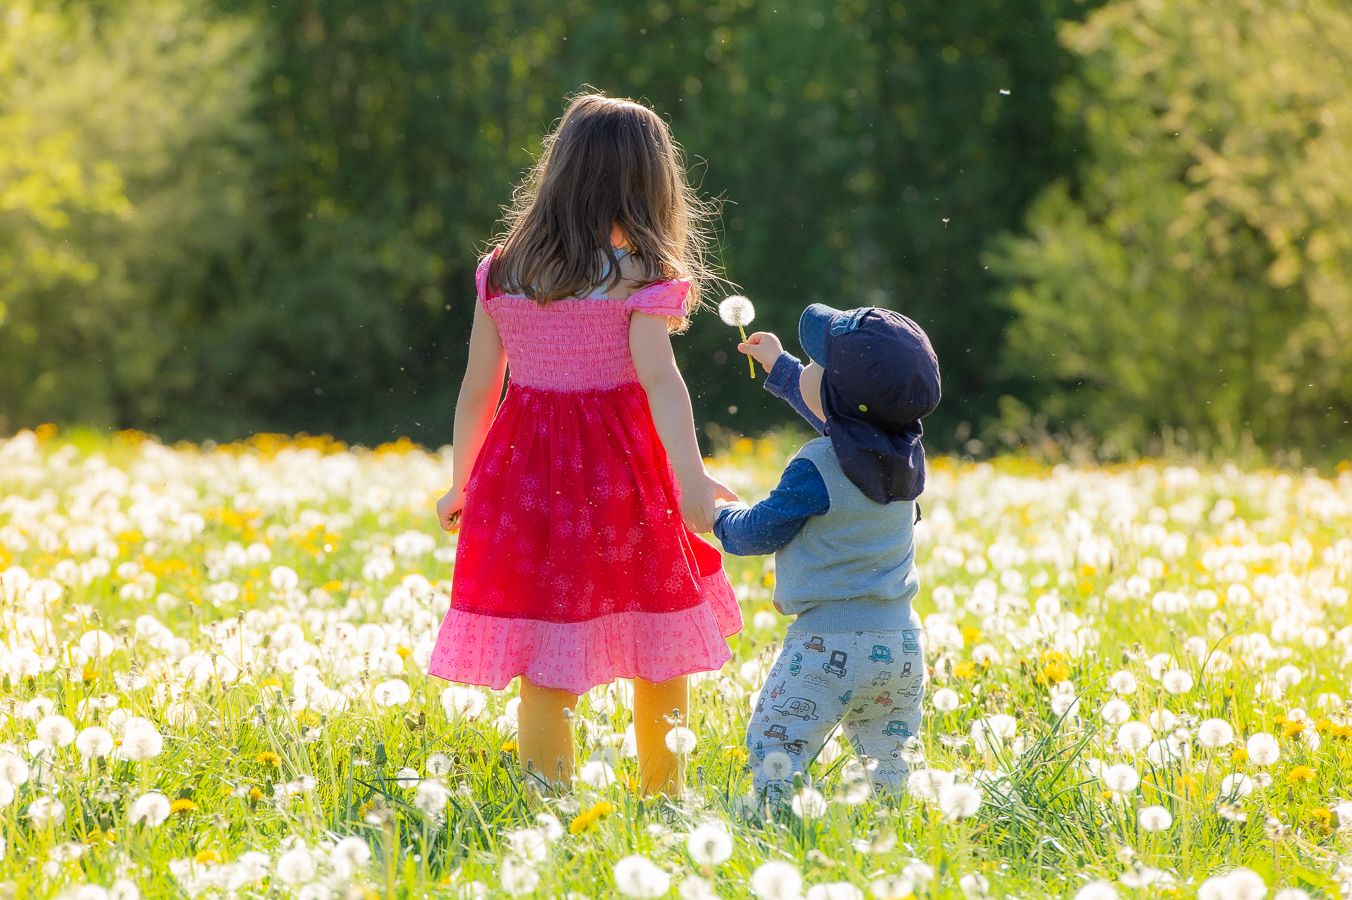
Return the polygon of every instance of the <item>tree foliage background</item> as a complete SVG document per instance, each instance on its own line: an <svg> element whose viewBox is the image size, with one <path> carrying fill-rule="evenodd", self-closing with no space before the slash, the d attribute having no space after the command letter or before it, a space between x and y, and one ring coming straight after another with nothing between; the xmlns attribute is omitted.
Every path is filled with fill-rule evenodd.
<svg viewBox="0 0 1352 900"><path fill-rule="evenodd" d="M48 420L143 428L170 438L230 438L258 430L323 431L364 443L403 434L432 443L448 441L473 301L472 272L504 203L569 94L586 85L648 101L671 121L705 194L725 201L719 228L725 274L757 302L758 326L791 335L805 303L888 305L914 316L934 338L945 374L945 402L928 427L939 446L960 446L978 436L1016 441L1036 412L1050 429L1086 428L1124 451L1143 447L1165 426L1185 426L1205 441L1250 428L1259 442L1329 448L1348 432L1326 412L1352 398L1346 358L1348 165L1346 9L1332 0L1156 3L1061 0L775 0L22 0L0 12L0 406L10 428ZM701 419L752 432L787 417L744 373L728 329L704 314L676 346Z"/></svg>

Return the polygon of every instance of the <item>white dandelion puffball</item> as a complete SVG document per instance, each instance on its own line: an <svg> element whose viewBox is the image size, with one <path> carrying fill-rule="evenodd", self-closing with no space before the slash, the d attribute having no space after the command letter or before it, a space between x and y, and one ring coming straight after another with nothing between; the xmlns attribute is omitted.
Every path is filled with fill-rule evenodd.
<svg viewBox="0 0 1352 900"><path fill-rule="evenodd" d="M856 886L847 882L832 882L813 885L807 892L805 900L864 900L863 892Z"/></svg>
<svg viewBox="0 0 1352 900"><path fill-rule="evenodd" d="M1267 885L1261 876L1252 870L1241 867L1222 875L1209 878L1198 887L1198 900L1260 900L1267 895Z"/></svg>
<svg viewBox="0 0 1352 900"><path fill-rule="evenodd" d="M915 889L915 882L904 871L901 875L887 876L873 881L870 885L870 891L877 900L904 900L912 894Z"/></svg>
<svg viewBox="0 0 1352 900"><path fill-rule="evenodd" d="M665 744L672 753L683 755L691 753L697 747L697 736L692 730L681 726L677 726L668 731L665 738Z"/></svg>
<svg viewBox="0 0 1352 900"><path fill-rule="evenodd" d="M638 898L656 898L664 895L670 890L671 878L669 874L645 856L638 854L631 854L618 861L613 867L613 876L616 889L626 896Z"/></svg>
<svg viewBox="0 0 1352 900"><path fill-rule="evenodd" d="M1117 735L1117 742L1124 752L1134 754L1144 749L1153 740L1153 734L1149 726L1139 721L1130 721L1123 724L1119 729Z"/></svg>
<svg viewBox="0 0 1352 900"><path fill-rule="evenodd" d="M299 583L299 577L295 570L288 566L282 565L274 568L270 574L269 580L271 585L278 590L289 591L296 588Z"/></svg>
<svg viewBox="0 0 1352 900"><path fill-rule="evenodd" d="M767 779L779 781L786 780L793 775L793 763L788 754L781 751L775 751L766 755L762 763L762 772Z"/></svg>
<svg viewBox="0 0 1352 900"><path fill-rule="evenodd" d="M443 691L441 698L443 706L448 716L452 718L462 717L471 720L476 718L485 710L487 703L487 696L481 691L476 688L459 685L452 685Z"/></svg>
<svg viewBox="0 0 1352 900"><path fill-rule="evenodd" d="M64 820L65 806L61 801L52 797L44 796L33 801L26 810L26 814L35 827L45 827L49 822L53 825L58 825Z"/></svg>
<svg viewBox="0 0 1352 900"><path fill-rule="evenodd" d="M37 722L36 729L37 739L51 747L66 747L75 739L76 731L72 722L63 715L48 715Z"/></svg>
<svg viewBox="0 0 1352 900"><path fill-rule="evenodd" d="M962 783L955 783L944 788L939 792L938 806L947 821L959 821L975 814L980 807L983 799L981 790L973 785Z"/></svg>
<svg viewBox="0 0 1352 900"><path fill-rule="evenodd" d="M539 830L545 835L546 839L552 842L561 839L564 834L564 829L559 819L553 815L548 813L539 813L535 818Z"/></svg>
<svg viewBox="0 0 1352 900"><path fill-rule="evenodd" d="M28 764L20 757L11 753L0 755L0 780L4 781L15 787L25 784L29 780L30 770Z"/></svg>
<svg viewBox="0 0 1352 900"><path fill-rule="evenodd" d="M614 770L610 765L602 760L591 760L583 765L579 771L578 776L583 783L595 790L599 790L616 783L616 778Z"/></svg>
<svg viewBox="0 0 1352 900"><path fill-rule="evenodd" d="M1132 715L1132 710L1127 703L1119 699L1114 699L1107 702L1101 710L1101 716L1108 723L1114 725L1121 725L1130 720Z"/></svg>
<svg viewBox="0 0 1352 900"><path fill-rule="evenodd" d="M1117 764L1107 767L1102 774L1102 780L1109 789L1118 793L1129 793L1135 790L1140 782L1139 774L1133 766L1124 764Z"/></svg>
<svg viewBox="0 0 1352 900"><path fill-rule="evenodd" d="M540 880L539 873L531 863L516 857L508 856L502 860L500 868L500 878L504 891L509 895L514 897L526 895L535 892Z"/></svg>
<svg viewBox="0 0 1352 900"><path fill-rule="evenodd" d="M1310 895L1304 890L1297 888L1287 888L1277 892L1273 897L1273 900L1311 900Z"/></svg>
<svg viewBox="0 0 1352 900"><path fill-rule="evenodd" d="M743 328L753 322L755 315L755 311L752 303L747 297L739 295L731 295L719 303L718 312L721 320L729 326Z"/></svg>
<svg viewBox="0 0 1352 900"><path fill-rule="evenodd" d="M157 728L149 724L143 724L133 727L129 726L124 734L121 752L131 761L142 761L151 759L159 755L163 749L163 738Z"/></svg>
<svg viewBox="0 0 1352 900"><path fill-rule="evenodd" d="M1112 883L1104 880L1096 880L1082 887L1074 896L1074 900L1117 900L1119 895Z"/></svg>
<svg viewBox="0 0 1352 900"><path fill-rule="evenodd" d="M512 831L507 834L507 843L513 854L533 863L541 862L546 858L548 850L548 838L542 830L533 828L525 828Z"/></svg>
<svg viewBox="0 0 1352 900"><path fill-rule="evenodd" d="M969 873L962 876L959 880L959 887L965 897L974 900L988 896L989 882L985 876L975 873Z"/></svg>
<svg viewBox="0 0 1352 900"><path fill-rule="evenodd" d="M1270 734L1259 732L1250 737L1246 744L1246 748L1249 760L1257 765L1266 767L1276 762L1280 755L1279 745L1276 739Z"/></svg>
<svg viewBox="0 0 1352 900"><path fill-rule="evenodd" d="M1111 676L1108 683L1111 689L1119 695L1132 695L1137 689L1137 681L1134 675L1128 671L1123 670L1115 673Z"/></svg>
<svg viewBox="0 0 1352 900"><path fill-rule="evenodd" d="M943 712L950 712L957 708L960 702L960 697L956 692L948 688L943 688L935 692L932 698L932 703L936 710Z"/></svg>
<svg viewBox="0 0 1352 900"><path fill-rule="evenodd" d="M751 882L754 893L761 900L800 900L803 882L801 874L792 863L777 860L765 863L756 868L752 875Z"/></svg>
<svg viewBox="0 0 1352 900"><path fill-rule="evenodd" d="M791 807L795 815L805 819L820 817L825 814L828 804L824 795L814 788L806 787L793 796L791 802Z"/></svg>
<svg viewBox="0 0 1352 900"><path fill-rule="evenodd" d="M315 862L308 848L300 846L283 853L277 860L276 869L276 877L284 883L294 887L312 881L317 873Z"/></svg>
<svg viewBox="0 0 1352 900"><path fill-rule="evenodd" d="M1165 690L1171 694L1178 695L1186 693L1192 689L1194 682L1193 678L1188 672L1178 669L1173 669L1164 674L1161 681Z"/></svg>
<svg viewBox="0 0 1352 900"><path fill-rule="evenodd" d="M404 681L399 679L390 679L375 686L372 691L373 700L379 705L389 707L400 706L408 702L411 698L412 694L410 686Z"/></svg>
<svg viewBox="0 0 1352 900"><path fill-rule="evenodd" d="M926 768L913 771L908 777L907 784L907 791L914 798L924 801L937 803L941 792L954 783L954 777L952 773L943 769Z"/></svg>
<svg viewBox="0 0 1352 900"><path fill-rule="evenodd" d="M1246 775L1235 773L1224 776L1221 782L1219 796L1224 799L1238 799L1249 795L1254 789L1255 785L1252 779Z"/></svg>
<svg viewBox="0 0 1352 900"><path fill-rule="evenodd" d="M428 779L418 783L413 800L413 805L421 812L430 818L437 818L444 810L450 797L450 792L442 783L434 779Z"/></svg>
<svg viewBox="0 0 1352 900"><path fill-rule="evenodd" d="M1227 746L1234 740L1234 729L1229 723L1221 719L1213 718L1202 721L1197 730L1197 737L1202 746L1211 749L1215 749Z"/></svg>
<svg viewBox="0 0 1352 900"><path fill-rule="evenodd" d="M704 866L715 866L720 865L731 857L734 847L732 835L722 824L711 822L700 825L692 830L687 839L687 849L692 859L698 864Z"/></svg>
<svg viewBox="0 0 1352 900"><path fill-rule="evenodd" d="M77 751L86 759L103 758L114 748L114 738L108 730L99 726L94 726L85 729L79 733L75 740Z"/></svg>
<svg viewBox="0 0 1352 900"><path fill-rule="evenodd" d="M123 878L115 880L108 891L108 900L140 900L141 895L139 887L129 879Z"/></svg>
<svg viewBox="0 0 1352 900"><path fill-rule="evenodd" d="M1171 813L1164 806L1152 805L1140 809L1138 813L1138 822L1141 829L1148 832L1161 832L1171 827L1173 820Z"/></svg>
<svg viewBox="0 0 1352 900"><path fill-rule="evenodd" d="M167 820L171 811L171 803L164 794L157 792L148 792L135 800L132 804L130 810L130 820L135 823L143 822L150 827L157 827Z"/></svg>
<svg viewBox="0 0 1352 900"><path fill-rule="evenodd" d="M355 836L348 836L338 841L329 853L330 864L341 877L350 878L369 864L371 857L371 852L368 844L363 838Z"/></svg>

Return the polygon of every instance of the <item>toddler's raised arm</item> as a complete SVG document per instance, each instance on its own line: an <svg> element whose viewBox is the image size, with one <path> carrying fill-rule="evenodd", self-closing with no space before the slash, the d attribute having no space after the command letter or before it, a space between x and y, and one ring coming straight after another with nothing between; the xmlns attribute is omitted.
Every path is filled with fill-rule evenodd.
<svg viewBox="0 0 1352 900"><path fill-rule="evenodd" d="M764 384L765 389L777 397L784 399L820 434L824 434L824 423L804 403L800 389L800 376L804 367L797 358L783 350L782 343L776 335L766 332L756 332L748 337L746 342L738 345L738 350L756 359L769 374Z"/></svg>

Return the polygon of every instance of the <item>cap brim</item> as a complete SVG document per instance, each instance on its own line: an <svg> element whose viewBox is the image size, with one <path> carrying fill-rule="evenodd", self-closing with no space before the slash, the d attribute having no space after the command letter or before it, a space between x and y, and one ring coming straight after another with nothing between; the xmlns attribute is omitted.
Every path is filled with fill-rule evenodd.
<svg viewBox="0 0 1352 900"><path fill-rule="evenodd" d="M832 319L842 311L819 303L815 303L808 306L801 315L798 328L800 344L810 359L824 366L826 361L826 342Z"/></svg>

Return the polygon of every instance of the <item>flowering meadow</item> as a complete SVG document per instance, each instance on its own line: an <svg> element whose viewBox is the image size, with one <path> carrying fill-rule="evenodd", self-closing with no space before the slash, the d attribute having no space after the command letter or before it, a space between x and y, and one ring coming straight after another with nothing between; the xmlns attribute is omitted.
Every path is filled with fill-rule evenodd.
<svg viewBox="0 0 1352 900"><path fill-rule="evenodd" d="M1352 471L1335 476L1145 462L1112 468L1049 467L1015 459L976 464L932 458L917 551L930 674L922 733L894 750L913 770L904 796L872 797L864 761L833 737L781 808L748 797L750 764L786 768L790 758L748 759L742 735L786 622L771 607L772 561L727 559L747 623L724 670L693 679L690 722L676 723L669 741L687 756L686 794L657 800L637 797L627 684L591 692L572 719L580 750L573 791L547 800L527 791L516 768L514 693L447 685L423 673L449 592L456 540L437 531L432 503L450 480L450 453L401 444L356 451L323 439L258 437L246 444L166 447L142 435L61 434L50 426L0 443L0 898L319 898L647 897L843 900L943 897L1112 897L1297 898L1352 893L1352 735L1348 587L1352 582ZM748 499L765 495L794 447L789 436L735 442L710 467Z"/></svg>

